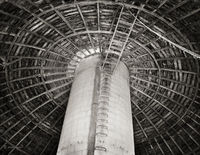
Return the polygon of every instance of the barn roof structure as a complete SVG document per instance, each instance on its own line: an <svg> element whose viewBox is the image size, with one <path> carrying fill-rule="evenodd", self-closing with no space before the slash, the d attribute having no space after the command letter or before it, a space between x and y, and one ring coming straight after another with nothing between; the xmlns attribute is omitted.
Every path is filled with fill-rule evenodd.
<svg viewBox="0 0 200 155"><path fill-rule="evenodd" d="M0 154L49 155L56 153L68 98L76 67L81 60L92 55L98 54L107 59L106 61L111 62L112 58L117 58L125 63L129 69L130 77L131 99L136 155L164 154L200 154L200 53L200 0L194 0L70 0L0 0L0 7Z"/></svg>

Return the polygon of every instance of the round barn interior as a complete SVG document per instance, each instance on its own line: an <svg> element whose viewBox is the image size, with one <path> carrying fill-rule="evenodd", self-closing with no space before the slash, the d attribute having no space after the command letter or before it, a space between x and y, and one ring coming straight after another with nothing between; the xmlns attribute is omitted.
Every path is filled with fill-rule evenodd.
<svg viewBox="0 0 200 155"><path fill-rule="evenodd" d="M133 127L135 144L135 154L139 155L162 154L160 155L200 154L200 46L200 0L195 0L0 0L0 154L44 155L56 154L65 113L76 67L82 59L94 55L99 55L108 63L113 63L113 58L125 63L129 71Z"/></svg>

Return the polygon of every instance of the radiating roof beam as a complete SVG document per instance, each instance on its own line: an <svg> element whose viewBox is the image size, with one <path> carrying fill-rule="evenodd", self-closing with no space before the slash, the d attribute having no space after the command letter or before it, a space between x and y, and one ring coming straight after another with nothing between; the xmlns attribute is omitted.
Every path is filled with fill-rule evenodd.
<svg viewBox="0 0 200 155"><path fill-rule="evenodd" d="M166 23L165 19L161 17L164 17L171 12L180 7L189 1L190 0L183 0L183 1L174 6L173 8L168 10L168 11L162 14L158 19L158 17L159 16L155 16L155 15L153 16L157 17L157 20L153 22L149 25L149 28L155 25L156 25L156 24L159 20L160 19ZM192 47L190 43L191 42L188 42L186 38L185 38L182 33L180 33L176 28L171 25L168 26L173 27L171 28L175 29L176 33L177 31L178 33L179 34L184 37L185 41L189 44L189 45L192 50ZM135 39L139 37L145 32L149 29L145 28L144 30L138 31L140 32L136 35ZM152 14L153 12L150 13L151 14L153 15L153 14Z"/></svg>
<svg viewBox="0 0 200 155"><path fill-rule="evenodd" d="M47 93L48 92L45 92L41 93L35 96L30 98L19 105L23 105L37 98L43 96L41 95L46 95ZM73 82L71 81L69 82L68 82L64 84L57 86L49 90L49 92L52 92L56 90L67 86L71 84ZM67 89L68 91L71 89Z"/></svg>
<svg viewBox="0 0 200 155"><path fill-rule="evenodd" d="M34 78L41 77L41 76L40 72L39 74L29 75L31 76L25 76L18 78L10 80L9 81L10 83L19 81L24 80L26 80L30 78ZM66 75L66 72L62 72L56 71L58 72L44 74L44 76L48 76L57 75Z"/></svg>
<svg viewBox="0 0 200 155"><path fill-rule="evenodd" d="M73 33L75 33L75 31L74 30L66 19L60 12L61 11L57 11L59 10L55 8L49 1L50 0L45 0L48 2L52 9L54 9L54 10L56 13L64 22Z"/></svg>
<svg viewBox="0 0 200 155"><path fill-rule="evenodd" d="M199 8L195 10L194 10L183 16L179 18L178 19L178 20L172 22L171 24L174 24L182 20L195 14L199 12L200 12L200 8Z"/></svg>
<svg viewBox="0 0 200 155"><path fill-rule="evenodd" d="M183 105L182 105L178 102L174 100L170 99L170 102L171 100L173 104L174 103L181 107L182 108L184 108ZM169 127L173 128L181 119L183 121L182 117L179 117L179 120L173 125ZM141 109L139 110L143 111L147 109L149 106L150 108L150 104L148 104L145 108L141 110ZM159 93L158 94L164 98L168 98L169 97L162 95L164 94ZM141 99L139 100L143 100L144 104L146 102L144 100L133 94L135 97ZM144 88L146 88L141 85L139 86ZM193 113L194 114L190 109L189 112ZM153 91L152 89L148 89L148 90ZM197 134L199 133L197 132L196 132ZM155 91L154 92L155 94Z"/></svg>
<svg viewBox="0 0 200 155"><path fill-rule="evenodd" d="M34 130L47 118L56 110L57 110L58 106L57 107L53 109L50 113L40 120L41 121L37 123L29 132L25 134L21 140L15 145L16 147L20 145L24 139L28 137L32 132ZM19 133L20 133L21 130L25 127L27 126L25 126L23 127L14 134L9 140L10 140L16 135ZM14 150L13 148L12 151L9 152L10 155ZM31 124L31 121L30 122Z"/></svg>
<svg viewBox="0 0 200 155"><path fill-rule="evenodd" d="M30 59L35 60L35 62L39 60L40 60L43 61L41 60L45 61L57 63L63 64L67 65L69 61L70 59L66 57L66 58L68 61L62 61L54 59L47 58L41 57L36 57L32 56L34 57L28 56L9 56L9 58L16 58L18 59L8 62L7 61L7 65L10 65L17 62L21 61L23 59Z"/></svg>
<svg viewBox="0 0 200 155"><path fill-rule="evenodd" d="M144 92L133 86L131 86L133 89L139 92L149 98L153 100L164 108L170 112L178 118L180 118L180 116L179 116L174 112L166 106L161 103L157 100L153 98Z"/></svg>
<svg viewBox="0 0 200 155"><path fill-rule="evenodd" d="M117 17L117 14L120 9L115 9L117 10L113 13L112 20L113 18L110 28L110 33L111 31L114 26L115 21Z"/></svg>
<svg viewBox="0 0 200 155"><path fill-rule="evenodd" d="M33 114L34 111L37 111L35 110L38 109L38 107L36 108L36 109L30 112L28 115L25 115L21 118L15 123L7 129L6 130L2 135L4 135L16 126L23 121L29 117L27 116L31 116L29 115ZM63 115L62 113L57 121L55 121L55 122L51 127L53 128L55 126L56 122L58 122L59 121L62 116L63 118L64 112ZM61 105L65 102L67 101L65 100L63 100ZM50 99L46 102L48 102L52 101L52 99ZM66 90L66 91L63 92L65 93L69 91L70 90ZM55 99L59 97L60 95L59 93L59 96L55 97ZM40 107L42 107L45 103L43 103L42 106L39 106Z"/></svg>
<svg viewBox="0 0 200 155"><path fill-rule="evenodd" d="M18 93L27 89L28 89L38 86L45 84L47 84L60 81L61 80L67 80L72 78L70 77L63 77L65 78L61 77L63 78L53 79L48 81L35 83L36 84L32 84L28 86L24 87L21 89L20 89L13 91L14 94Z"/></svg>
<svg viewBox="0 0 200 155"><path fill-rule="evenodd" d="M36 18L45 24L49 27L53 29L65 39L71 43L71 44L79 50L80 50L78 46L74 44L71 40L67 39L65 34L64 34L54 26L49 23L43 19L39 16L32 12L26 8L25 8L18 3L15 3L11 1L8 1L17 7L24 10L30 14L35 18Z"/></svg>
<svg viewBox="0 0 200 155"><path fill-rule="evenodd" d="M200 59L200 55L188 49L187 49L184 47L180 45L178 45L178 44L173 42L159 33L150 28L140 20L138 19L137 18L138 22L139 22L146 28L151 32L155 34L160 38L167 42L171 45L172 45L185 52L195 57ZM136 16L132 14L135 18Z"/></svg>
<svg viewBox="0 0 200 155"><path fill-rule="evenodd" d="M13 148L19 151L20 152L21 152L26 155L30 155L30 154L19 147L16 147L16 145L12 143L5 139L6 138L1 137L2 140L3 138L3 142L4 141Z"/></svg>
<svg viewBox="0 0 200 155"><path fill-rule="evenodd" d="M154 153L155 154L156 154L154 149L151 143L150 142L148 137L140 122L139 121L135 115L134 117L135 119L143 133L150 146Z"/></svg>
<svg viewBox="0 0 200 155"><path fill-rule="evenodd" d="M8 122L12 119L21 114L22 114L22 111L18 111L20 112L14 113L16 114L6 119L2 122L1 121L0 126L2 126Z"/></svg>
<svg viewBox="0 0 200 155"><path fill-rule="evenodd" d="M179 70L166 68L162 68L159 70L163 71L162 70L164 71L177 72L191 74L195 75L198 73L184 70ZM136 67L133 69L140 70L158 70L158 68L146 68Z"/></svg>
<svg viewBox="0 0 200 155"><path fill-rule="evenodd" d="M191 139L197 146L200 145L191 135L185 128L182 128L182 129L188 136L188 137L192 138ZM196 131L197 134L199 135L199 132ZM193 130L194 131L195 133L195 130Z"/></svg>
<svg viewBox="0 0 200 155"><path fill-rule="evenodd" d="M160 149L161 153L165 155L165 154L158 141L156 138L156 136L154 139L156 143L157 144L159 149Z"/></svg>
<svg viewBox="0 0 200 155"><path fill-rule="evenodd" d="M97 31L100 31L101 27L100 29L101 26L100 19L100 4L101 3L97 2ZM102 47L101 42L100 38L101 40L100 34L98 38L99 50L101 54L102 51Z"/></svg>
<svg viewBox="0 0 200 155"><path fill-rule="evenodd" d="M52 5L49 1L50 0L45 0L49 2L49 4L54 10L59 17L65 22L68 27L73 33L74 34L76 35L77 34L75 30L74 28L73 30L73 28L67 20L62 14L61 12L60 14L60 11ZM90 51L84 46L84 47L90 54ZM81 40L80 36L77 35L79 38ZM87 29L86 33L88 31ZM83 54L85 53L83 52L82 52ZM90 35L89 33L88 35Z"/></svg>
<svg viewBox="0 0 200 155"><path fill-rule="evenodd" d="M80 8L78 4L76 6L79 13L84 24L86 31L88 31L89 30L84 17ZM92 39L91 35L88 33L87 33L91 44L93 49L95 50L95 49Z"/></svg>
<svg viewBox="0 0 200 155"><path fill-rule="evenodd" d="M165 15L169 14L171 12L180 7L189 1L191 0L183 0L181 1L176 5L170 9L165 13L163 14Z"/></svg>
<svg viewBox="0 0 200 155"><path fill-rule="evenodd" d="M160 113L155 110L151 107L150 108L164 121L170 128L170 125L165 118L160 115ZM161 137L164 141L164 142L167 146L172 154L174 154L174 153L171 148L166 141L162 135L160 135ZM182 152L182 151L178 145L175 141L174 142L172 137L168 135L169 137L175 144L181 152ZM167 131L166 133L168 134ZM174 130L174 129L173 128L173 130ZM155 139L156 141L156 138ZM159 144L159 143L158 142L158 144Z"/></svg>
<svg viewBox="0 0 200 155"><path fill-rule="evenodd" d="M97 19L98 31L100 31L100 5L98 1L97 3Z"/></svg>
<svg viewBox="0 0 200 155"><path fill-rule="evenodd" d="M44 148L43 146L41 153L40 151L40 155L42 155L45 151L50 143L53 139L55 137L52 136L48 141L46 145L45 146Z"/></svg>
<svg viewBox="0 0 200 155"><path fill-rule="evenodd" d="M153 13L157 11L158 11L158 9L162 7L168 0L163 0L157 8L152 11Z"/></svg>
<svg viewBox="0 0 200 155"><path fill-rule="evenodd" d="M14 18L12 19L17 19L23 21L25 23L28 21L20 17L9 13L2 10L0 10L0 13L8 16Z"/></svg>
<svg viewBox="0 0 200 155"><path fill-rule="evenodd" d="M171 79L163 77L159 77L161 78L161 80L169 81L173 83L175 83L186 86L187 87L189 87L195 89L197 88L193 85L188 84L184 82L178 81ZM157 80L158 76L152 75L147 74L138 72L134 72L135 75L135 73L138 74L143 75L156 78ZM136 76L132 74L130 74L130 77L133 77L137 79L139 79L141 78L139 78ZM145 82L149 82L151 81L147 81ZM142 80L144 80L144 79L140 79Z"/></svg>
<svg viewBox="0 0 200 155"><path fill-rule="evenodd" d="M160 95L161 96L165 98L168 98L168 96L164 96L164 95L158 92L157 92L154 90L147 88L146 87L142 85L137 83L139 85L141 85L139 86L145 89L149 90ZM186 108L184 106L177 102L172 99L168 99L170 100L178 105L182 108ZM167 87L165 87L161 85L160 87L164 89L167 89L168 91ZM181 96L179 93L174 92L172 93L177 94ZM169 90L171 92L172 92L170 88ZM146 80L142 80L140 81L144 81ZM153 82L147 81L151 83ZM191 99L189 98L189 100L193 100ZM135 89L138 90L140 89ZM182 96L184 97L183 94ZM135 88L136 88L136 87L135 86ZM152 97L151 96L151 98L152 98ZM185 98L186 98L186 97L185 96Z"/></svg>

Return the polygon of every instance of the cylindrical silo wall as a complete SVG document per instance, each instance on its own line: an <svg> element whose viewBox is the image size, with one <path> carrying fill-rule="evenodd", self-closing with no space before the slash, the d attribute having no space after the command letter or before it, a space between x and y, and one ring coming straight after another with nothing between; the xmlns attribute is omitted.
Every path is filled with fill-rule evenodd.
<svg viewBox="0 0 200 155"><path fill-rule="evenodd" d="M88 155L88 152L93 152L94 148L91 146L94 144L93 135L95 131L94 112L95 107L93 107L95 104L96 89L96 85L98 81L96 72L98 71L97 66L99 62L99 56L92 56L94 57L85 58L79 65L77 69L74 81L72 86L68 103L67 110L65 116L61 135L57 153L59 155Z"/></svg>
<svg viewBox="0 0 200 155"><path fill-rule="evenodd" d="M114 72L110 75L111 68L107 67L101 71L99 68L99 64L101 59L100 56L93 56L82 60L77 68L74 81L71 90L70 96L64 121L60 140L57 154L60 155L134 155L134 148L133 131L131 107L129 81L129 73L127 68L121 61L117 66Z"/></svg>

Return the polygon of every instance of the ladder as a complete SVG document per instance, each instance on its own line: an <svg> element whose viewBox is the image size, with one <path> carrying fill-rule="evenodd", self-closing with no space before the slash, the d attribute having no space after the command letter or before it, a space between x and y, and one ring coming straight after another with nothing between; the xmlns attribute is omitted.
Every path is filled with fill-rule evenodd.
<svg viewBox="0 0 200 155"><path fill-rule="evenodd" d="M100 86L98 103L97 110L96 130L95 143L95 149L96 151L105 152L107 151L108 143L107 144L107 139L109 132L109 128L108 124L109 118L109 112L110 96L111 82L111 78L110 69L112 68L106 66L106 70L104 70L101 72L100 81Z"/></svg>
<svg viewBox="0 0 200 155"><path fill-rule="evenodd" d="M131 34L133 27L135 24L139 11L137 11L137 13L132 23L133 24L130 24L122 20L122 16L125 9L124 5L123 5L120 12L118 19L118 20L115 27L114 32L110 41L108 49L107 49L105 58L102 64L102 69L105 69L105 66L109 64L113 66L112 69L111 73L113 73L113 72L117 66L120 61L121 58L127 44L129 38ZM116 57L116 61L112 61L110 60L113 55Z"/></svg>

